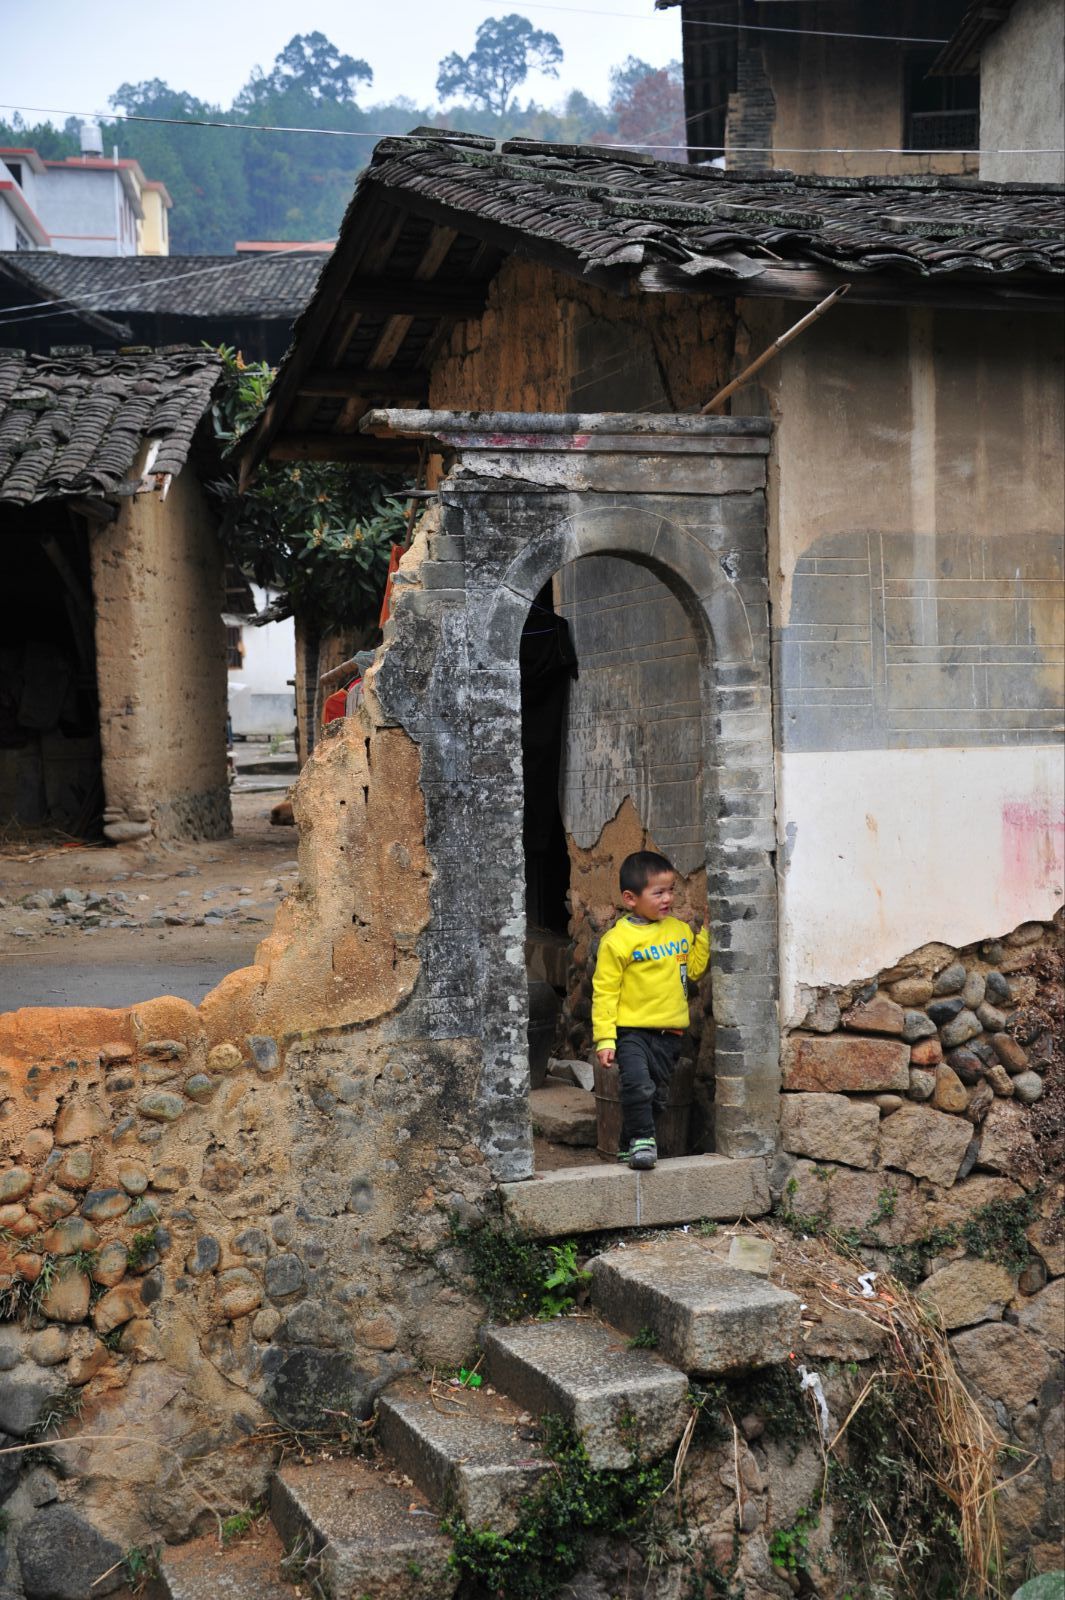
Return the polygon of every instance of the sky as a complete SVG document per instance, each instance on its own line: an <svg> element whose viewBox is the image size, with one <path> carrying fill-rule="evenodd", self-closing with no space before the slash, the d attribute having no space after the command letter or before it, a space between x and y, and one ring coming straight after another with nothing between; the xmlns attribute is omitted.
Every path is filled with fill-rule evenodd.
<svg viewBox="0 0 1065 1600"><path fill-rule="evenodd" d="M61 125L64 112L102 112L117 85L156 77L207 102L228 106L256 64L268 70L276 54L295 33L324 32L341 51L367 61L374 71L373 85L358 97L364 105L406 96L421 105L434 104L438 62L453 50L465 56L474 48L477 25L487 17L518 11L540 29L556 33L565 55L557 79L531 74L519 95L552 106L576 88L595 100L607 99L610 69L632 54L658 67L680 57L680 8L655 13L652 0L562 0L556 5L509 0L258 0L180 0L178 6L145 0L0 0L0 116L20 108L27 121L50 120ZM55 109L44 119L30 107Z"/></svg>

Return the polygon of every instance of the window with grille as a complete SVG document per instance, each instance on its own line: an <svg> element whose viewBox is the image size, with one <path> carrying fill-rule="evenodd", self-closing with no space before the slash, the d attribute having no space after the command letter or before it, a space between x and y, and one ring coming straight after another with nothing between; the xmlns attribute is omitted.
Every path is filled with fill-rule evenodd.
<svg viewBox="0 0 1065 1600"><path fill-rule="evenodd" d="M240 668L243 664L242 628L240 626L226 624L226 640L227 668Z"/></svg>

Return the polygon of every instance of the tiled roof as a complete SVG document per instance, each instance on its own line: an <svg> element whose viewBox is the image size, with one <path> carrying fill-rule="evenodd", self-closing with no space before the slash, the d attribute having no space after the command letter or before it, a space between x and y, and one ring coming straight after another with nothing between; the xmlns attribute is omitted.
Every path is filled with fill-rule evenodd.
<svg viewBox="0 0 1065 1600"><path fill-rule="evenodd" d="M26 504L63 496L96 497L113 492L130 474L143 443L158 440L159 448L152 466L153 475L178 474L184 466L197 425L208 408L221 365L214 352L176 347L157 352L53 358L0 350L0 503Z"/></svg>
<svg viewBox="0 0 1065 1600"><path fill-rule="evenodd" d="M280 255L129 257L78 256L41 252L33 254L18 253L17 264L23 273L31 275L50 296L66 296L78 306L111 315L140 312L189 317L256 317L292 321L310 297L322 265L322 254L302 255L287 250ZM0 252L0 268L14 259L13 254Z"/></svg>
<svg viewBox="0 0 1065 1600"><path fill-rule="evenodd" d="M455 322L480 317L492 279L507 256L521 256L622 295L671 292L818 300L845 282L856 303L925 303L980 310L1056 304L1057 277L1065 270L1062 186L989 184L974 179L797 176L784 172L753 173L656 161L643 153L512 140L499 147L484 137L420 129L413 136L381 140L362 176L313 296L297 321L266 410L243 444L244 480L268 451L294 459L363 460L381 443L360 436L358 418L377 399L400 405L424 401L435 353Z"/></svg>
<svg viewBox="0 0 1065 1600"><path fill-rule="evenodd" d="M961 273L1065 272L1065 217L1060 186L1004 185L938 177L841 179L666 163L636 153L512 140L495 151L487 140L424 138L382 140L361 183L394 194L397 202L430 203L472 230L482 227L564 252L586 273L661 268L678 273L678 287L708 274L747 278L763 263L819 264L853 275L875 272L928 276Z"/></svg>

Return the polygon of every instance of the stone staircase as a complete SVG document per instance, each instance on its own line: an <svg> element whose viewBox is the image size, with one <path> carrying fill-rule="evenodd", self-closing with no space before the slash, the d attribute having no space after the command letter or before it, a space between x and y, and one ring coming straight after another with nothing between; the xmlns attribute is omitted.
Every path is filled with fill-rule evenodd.
<svg viewBox="0 0 1065 1600"><path fill-rule="evenodd" d="M236 1543L230 1563L203 1540L165 1553L153 1600L293 1600L294 1593L337 1600L449 1600L459 1581L448 1565L451 1542L439 1527L445 1511L455 1511L473 1526L505 1534L518 1524L522 1501L550 1468L536 1421L547 1413L561 1416L578 1434L595 1469L621 1469L638 1459L654 1460L674 1449L686 1424L688 1377L726 1374L785 1360L798 1335L798 1300L765 1279L728 1266L704 1238L681 1234L617 1246L592 1262L593 1315L486 1329L483 1344L485 1388L457 1390L411 1376L393 1383L379 1403L375 1461L342 1458L280 1468L272 1481L271 1523L251 1561ZM635 1334L654 1335L655 1349L631 1347ZM290 1554L287 1581L281 1577L282 1544ZM306 1558L319 1586L298 1571Z"/></svg>

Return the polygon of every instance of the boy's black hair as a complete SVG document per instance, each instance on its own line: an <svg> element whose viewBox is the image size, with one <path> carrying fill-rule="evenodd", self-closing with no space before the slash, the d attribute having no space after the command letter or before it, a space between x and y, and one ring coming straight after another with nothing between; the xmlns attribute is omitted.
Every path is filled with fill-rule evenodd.
<svg viewBox="0 0 1065 1600"><path fill-rule="evenodd" d="M619 875L621 891L639 895L643 890L652 876L665 872L675 873L674 865L661 854L651 851L638 851L627 856L621 864Z"/></svg>

